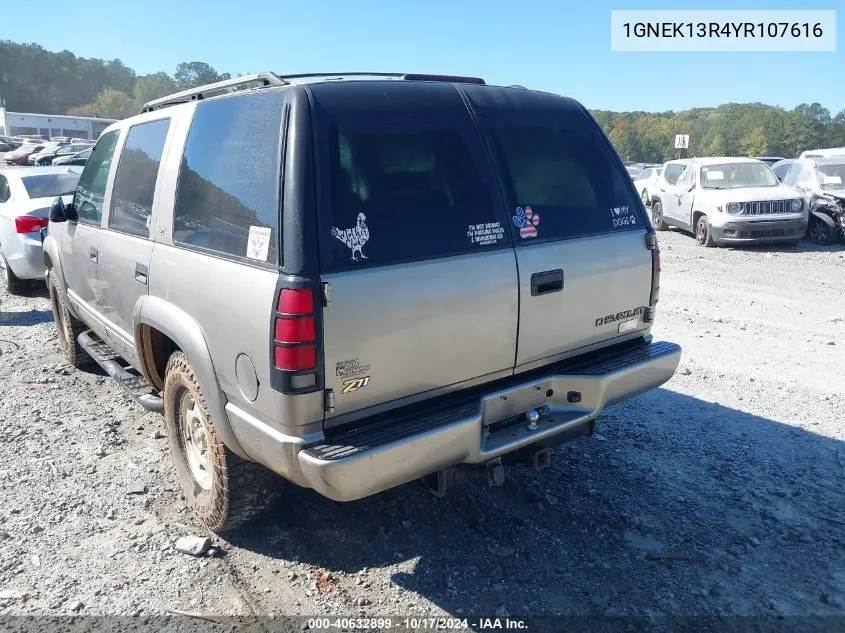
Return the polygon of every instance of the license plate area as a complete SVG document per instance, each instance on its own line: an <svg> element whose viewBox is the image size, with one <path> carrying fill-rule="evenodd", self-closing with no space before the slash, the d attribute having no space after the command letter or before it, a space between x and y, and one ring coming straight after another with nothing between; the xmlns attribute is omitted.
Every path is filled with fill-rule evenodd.
<svg viewBox="0 0 845 633"><path fill-rule="evenodd" d="M752 238L759 238L780 237L784 236L784 229L769 229L767 230L762 230L750 231L748 235Z"/></svg>

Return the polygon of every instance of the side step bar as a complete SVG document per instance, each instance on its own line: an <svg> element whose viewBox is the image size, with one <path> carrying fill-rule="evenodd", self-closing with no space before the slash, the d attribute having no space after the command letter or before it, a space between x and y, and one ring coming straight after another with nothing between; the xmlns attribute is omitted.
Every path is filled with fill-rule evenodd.
<svg viewBox="0 0 845 633"><path fill-rule="evenodd" d="M78 342L85 350L103 369L110 376L130 394L145 410L159 413L163 412L163 400L154 390L147 380L133 368L124 366L115 352L92 331L88 330L79 334Z"/></svg>

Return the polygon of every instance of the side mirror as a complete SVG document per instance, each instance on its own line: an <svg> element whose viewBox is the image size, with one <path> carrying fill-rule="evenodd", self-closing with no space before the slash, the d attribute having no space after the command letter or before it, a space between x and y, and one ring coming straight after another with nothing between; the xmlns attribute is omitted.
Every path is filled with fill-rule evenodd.
<svg viewBox="0 0 845 633"><path fill-rule="evenodd" d="M50 222L66 222L68 219L66 206L61 197L56 197L51 206L49 213L49 218Z"/></svg>

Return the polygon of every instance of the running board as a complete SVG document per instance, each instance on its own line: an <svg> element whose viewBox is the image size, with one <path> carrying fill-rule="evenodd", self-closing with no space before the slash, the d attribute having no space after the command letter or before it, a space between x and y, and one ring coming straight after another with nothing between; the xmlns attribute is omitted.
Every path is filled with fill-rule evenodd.
<svg viewBox="0 0 845 633"><path fill-rule="evenodd" d="M159 413L163 412L163 400L155 391L146 379L132 367L124 367L119 356L92 331L88 330L79 334L78 341L83 348L103 369L110 376L132 396L145 410Z"/></svg>

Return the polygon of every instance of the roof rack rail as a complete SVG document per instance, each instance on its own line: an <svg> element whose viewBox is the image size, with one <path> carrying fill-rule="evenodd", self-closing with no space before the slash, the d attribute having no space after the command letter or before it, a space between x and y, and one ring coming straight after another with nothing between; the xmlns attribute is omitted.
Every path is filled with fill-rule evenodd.
<svg viewBox="0 0 845 633"><path fill-rule="evenodd" d="M242 76L196 87L147 102L142 106L141 113L153 111L164 107L202 99L215 93L233 89L250 87L257 88L286 85L288 82L274 73L268 71ZM257 82L260 86L254 86Z"/></svg>
<svg viewBox="0 0 845 633"><path fill-rule="evenodd" d="M353 71L351 72L342 72L332 73L324 72L277 75L283 80L298 79L321 78L334 78L341 79L345 77L386 77L403 78L405 73L377 72Z"/></svg>
<svg viewBox="0 0 845 633"><path fill-rule="evenodd" d="M481 78L473 77L450 75L434 74L410 73L371 72L354 71L350 72L328 73L324 72L278 75L282 80L314 79L323 78L338 79L364 77L389 78L412 81L436 81L458 83L470 83L484 85L485 81Z"/></svg>

